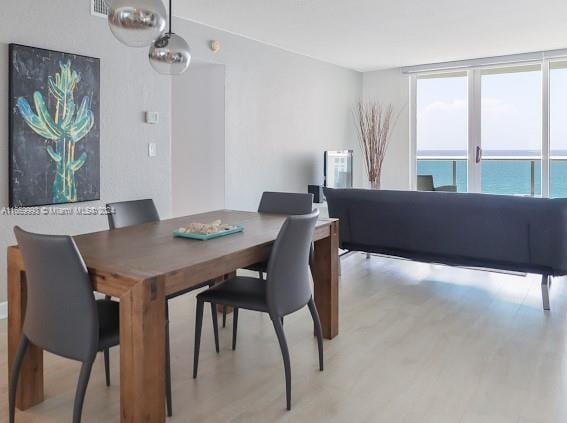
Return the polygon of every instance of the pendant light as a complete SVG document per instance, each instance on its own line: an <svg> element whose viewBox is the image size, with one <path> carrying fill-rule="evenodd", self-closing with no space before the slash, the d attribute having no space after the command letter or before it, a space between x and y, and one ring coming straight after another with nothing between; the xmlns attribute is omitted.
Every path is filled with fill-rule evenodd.
<svg viewBox="0 0 567 423"><path fill-rule="evenodd" d="M154 41L151 46L149 52L149 58L151 66L159 73L169 75L180 75L188 69L191 59L191 54L189 45L183 38L172 32L172 0L169 0L169 31L159 38Z"/></svg>
<svg viewBox="0 0 567 423"><path fill-rule="evenodd" d="M117 39L124 44L131 47L147 47L162 34L166 28L167 23L166 19L167 15L165 7L162 0L107 0L109 8L108 19L109 26L112 32Z"/></svg>

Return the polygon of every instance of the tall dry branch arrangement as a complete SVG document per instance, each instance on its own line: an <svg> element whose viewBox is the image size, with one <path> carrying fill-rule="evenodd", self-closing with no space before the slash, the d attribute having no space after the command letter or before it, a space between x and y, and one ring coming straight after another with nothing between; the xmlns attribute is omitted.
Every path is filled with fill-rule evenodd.
<svg viewBox="0 0 567 423"><path fill-rule="evenodd" d="M392 104L385 105L375 102L371 102L367 103L359 102L355 112L355 117L360 145L362 150L368 175L368 179L373 189L380 189L382 167L392 132L400 114L396 114Z"/></svg>

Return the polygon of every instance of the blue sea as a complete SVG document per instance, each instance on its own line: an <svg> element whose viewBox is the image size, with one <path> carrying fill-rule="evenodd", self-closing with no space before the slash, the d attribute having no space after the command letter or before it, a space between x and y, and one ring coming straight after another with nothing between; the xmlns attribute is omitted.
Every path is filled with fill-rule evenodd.
<svg viewBox="0 0 567 423"><path fill-rule="evenodd" d="M481 188L483 193L515 195L530 195L541 196L541 160L518 159L508 160L491 159L483 161L481 166ZM417 159L417 171L419 175L434 175L434 186L453 185L453 160L435 160L429 159L425 160ZM567 160L552 160L550 162L550 198L567 198ZM456 184L459 192L467 192L467 160L456 160ZM532 172L533 174L533 188L532 185Z"/></svg>

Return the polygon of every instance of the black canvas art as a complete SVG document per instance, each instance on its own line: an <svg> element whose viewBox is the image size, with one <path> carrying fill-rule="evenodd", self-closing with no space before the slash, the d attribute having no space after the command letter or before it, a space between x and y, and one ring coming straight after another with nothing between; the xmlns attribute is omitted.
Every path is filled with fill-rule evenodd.
<svg viewBox="0 0 567 423"><path fill-rule="evenodd" d="M19 207L60 204L100 199L100 59L19 45L10 44L10 207Z"/></svg>

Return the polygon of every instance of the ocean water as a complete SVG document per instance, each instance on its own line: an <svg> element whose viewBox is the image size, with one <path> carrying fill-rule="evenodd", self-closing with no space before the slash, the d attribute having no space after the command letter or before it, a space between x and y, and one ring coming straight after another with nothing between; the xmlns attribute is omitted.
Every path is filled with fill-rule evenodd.
<svg viewBox="0 0 567 423"><path fill-rule="evenodd" d="M482 162L481 188L483 193L515 195L541 195L541 160L533 160L533 190L532 186L532 160L514 159L516 160L486 160ZM433 175L435 186L448 185L453 185L453 160L431 160L417 160L417 171L419 175ZM567 160L550 160L550 198L567 198ZM467 160L456 160L456 181L458 192L467 192Z"/></svg>

